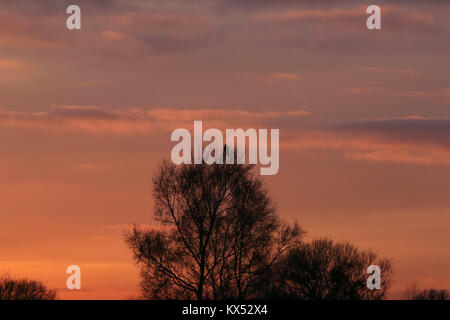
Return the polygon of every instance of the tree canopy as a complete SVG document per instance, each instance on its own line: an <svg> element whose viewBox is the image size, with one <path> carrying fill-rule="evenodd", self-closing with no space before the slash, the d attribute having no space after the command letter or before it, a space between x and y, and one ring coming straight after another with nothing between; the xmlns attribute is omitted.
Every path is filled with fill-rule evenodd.
<svg viewBox="0 0 450 320"><path fill-rule="evenodd" d="M302 232L297 224L290 226L282 223L261 181L251 173L252 166L248 165L215 164L181 165L177 166L168 161L164 161L153 179L155 207L154 217L163 224L159 229L144 229L135 225L126 235L126 239L141 270L142 278L142 288L145 296L151 298L241 299L260 297L259 289L261 281L286 250L299 245Z"/></svg>

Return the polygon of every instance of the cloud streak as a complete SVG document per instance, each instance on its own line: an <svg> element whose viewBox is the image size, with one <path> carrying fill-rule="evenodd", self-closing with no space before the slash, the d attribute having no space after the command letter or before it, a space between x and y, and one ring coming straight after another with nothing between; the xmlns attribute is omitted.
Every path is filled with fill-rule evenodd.
<svg viewBox="0 0 450 320"><path fill-rule="evenodd" d="M261 124L274 119L281 119L289 117L298 117L307 116L309 112L302 110L295 110L283 112L272 110L257 113L247 111L231 109L168 109L160 108L145 110L135 108L126 110L114 110L91 106L61 106L55 107L48 111L28 113L24 112L0 111L0 126L8 126L25 128L64 131L71 130L80 131L95 134L146 134L161 130L165 131L180 127L191 127L194 120L203 120L207 126L222 128L228 126Z"/></svg>
<svg viewBox="0 0 450 320"><path fill-rule="evenodd" d="M286 142L282 147L293 150L333 150L339 152L344 158L362 161L404 163L422 165L450 165L450 118L403 117L399 118L359 121L345 124L333 129L328 130L304 132Z"/></svg>
<svg viewBox="0 0 450 320"><path fill-rule="evenodd" d="M347 9L334 8L330 9L295 9L252 14L251 19L255 21L261 21L267 23L292 23L297 22L318 23L322 26L335 25L361 30L361 23L366 16L366 6L360 6ZM386 29L392 30L403 31L407 28L412 28L418 31L425 32L433 32L441 29L431 14L416 11L397 6L387 5L382 6L383 20L383 24Z"/></svg>
<svg viewBox="0 0 450 320"><path fill-rule="evenodd" d="M330 128L304 131L300 129L286 129L286 135L281 144L281 148L299 151L324 150L339 152L343 158L360 161L404 163L423 165L450 165L450 118L429 118L418 116L357 121L346 123ZM282 130L284 124L289 124L294 118L308 116L309 112L303 110L281 111L269 110L258 113L234 109L176 109L158 108L145 110L141 109L113 110L92 106L61 106L52 108L48 111L28 113L24 112L0 111L0 126L64 132L73 131L91 134L116 134L123 135L150 134L158 132L167 132L179 127L190 128L194 120L203 120L206 126L218 128L241 127L269 127L270 121L275 121Z"/></svg>

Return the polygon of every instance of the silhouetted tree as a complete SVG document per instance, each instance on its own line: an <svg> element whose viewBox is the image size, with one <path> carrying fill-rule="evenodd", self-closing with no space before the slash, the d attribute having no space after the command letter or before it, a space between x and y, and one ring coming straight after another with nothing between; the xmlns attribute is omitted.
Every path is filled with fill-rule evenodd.
<svg viewBox="0 0 450 320"><path fill-rule="evenodd" d="M449 298L449 293L447 290L441 289L437 289L433 288L429 289L419 289L417 285L418 284L415 284L408 288L407 287L405 294L405 298L409 300L448 300Z"/></svg>
<svg viewBox="0 0 450 320"><path fill-rule="evenodd" d="M308 300L315 300L380 299L384 298L389 287L392 275L392 269L390 261L386 259L377 260L376 254L371 251L362 251L348 243L335 243L328 239L321 239L306 243L293 249L282 259L274 273L276 280L271 282L272 286L269 290L269 297L276 298L286 298ZM371 290L367 288L367 279L370 275L366 273L368 265L378 265L381 270L381 290Z"/></svg>
<svg viewBox="0 0 450 320"><path fill-rule="evenodd" d="M124 236L141 271L141 286L145 297L150 298L183 299L245 299L262 297L266 293L261 290L261 284L286 251L299 245L302 232L297 224L291 227L281 222L259 178L254 176L251 171L253 166L249 165L215 164L177 165L165 160L153 178L155 207L154 217L163 224L160 228L146 229L136 225Z"/></svg>
<svg viewBox="0 0 450 320"><path fill-rule="evenodd" d="M24 279L12 279L8 274L0 276L0 300L54 300L56 297L56 291L48 288L40 281Z"/></svg>

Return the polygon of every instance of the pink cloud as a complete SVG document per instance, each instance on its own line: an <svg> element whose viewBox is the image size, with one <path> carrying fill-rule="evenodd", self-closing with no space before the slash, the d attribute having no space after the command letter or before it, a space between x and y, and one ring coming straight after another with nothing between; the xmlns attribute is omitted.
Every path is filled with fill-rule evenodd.
<svg viewBox="0 0 450 320"><path fill-rule="evenodd" d="M300 75L292 73L270 73L266 78L265 83L268 85L272 85L278 82L283 81L291 81L296 80L300 78Z"/></svg>
<svg viewBox="0 0 450 320"><path fill-rule="evenodd" d="M0 74L2 75L0 78L0 83L5 83L17 81L25 79L30 77L34 71L34 67L24 61L17 59L0 59Z"/></svg>
<svg viewBox="0 0 450 320"><path fill-rule="evenodd" d="M111 30L106 30L101 33L102 38L106 39L107 40L111 40L115 41L123 39L126 36L122 33L117 31Z"/></svg>
<svg viewBox="0 0 450 320"><path fill-rule="evenodd" d="M72 130L96 134L114 133L119 134L145 134L157 131L165 131L180 127L191 127L194 120L204 120L209 127L223 128L228 125L239 126L252 126L268 120L290 117L296 117L307 116L309 112L301 110L294 110L284 112L273 110L254 112L232 109L165 109L161 108L146 110L137 109L117 110L106 109L93 106L60 106L47 111L30 113L0 110L0 125L27 128L63 131Z"/></svg>
<svg viewBox="0 0 450 320"><path fill-rule="evenodd" d="M304 9L277 11L262 13L258 13L251 16L251 20L269 22L294 22L305 21L309 23L314 22L320 23L321 26L332 25L338 25L341 27L354 28L360 30L364 27L364 20L367 15L366 10L367 6L358 6L350 9L342 9L338 8L318 10ZM398 30L413 29L419 31L435 31L438 26L432 14L416 11L398 6L386 5L381 5L384 25L389 27L390 30Z"/></svg>
<svg viewBox="0 0 450 320"><path fill-rule="evenodd" d="M382 87L357 87L349 89L349 93L350 93L354 95L367 94L372 94L381 93L386 91L386 89Z"/></svg>
<svg viewBox="0 0 450 320"><path fill-rule="evenodd" d="M344 158L362 161L404 163L423 165L450 165L450 142L448 135L450 118L429 118L417 116L363 121L354 125L332 130L322 130L294 133L281 144L282 148L294 150L327 150L339 152Z"/></svg>
<svg viewBox="0 0 450 320"><path fill-rule="evenodd" d="M371 72L383 74L397 74L412 75L416 75L420 73L419 71L410 69L405 69L388 67L368 66L364 67L359 67L358 69Z"/></svg>

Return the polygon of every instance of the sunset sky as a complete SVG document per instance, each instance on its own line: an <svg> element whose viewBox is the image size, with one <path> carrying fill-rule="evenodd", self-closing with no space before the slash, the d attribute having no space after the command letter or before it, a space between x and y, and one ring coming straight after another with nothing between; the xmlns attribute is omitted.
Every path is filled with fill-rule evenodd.
<svg viewBox="0 0 450 320"><path fill-rule="evenodd" d="M171 155L170 132L176 128L193 129L193 120L202 120L205 127L224 128L280 128L280 171L276 176L262 176L283 220L297 221L307 230L306 240L322 237L349 241L363 249L372 249L393 260L395 274L391 297L396 298L413 281L424 287L450 288L450 2L446 0L407 0L369 2L336 0L311 1L301 0L94 0L0 0L0 271L41 280L57 290L62 299L124 299L139 296L139 274L121 234L133 223L155 224L152 218L151 176L159 162ZM82 291L65 290L66 267L73 264L82 267ZM82 29L70 31L66 29L66 7L72 3L81 6ZM382 29L373 31L366 29L367 5L379 4L382 11Z"/></svg>

